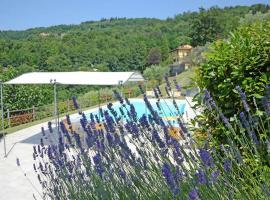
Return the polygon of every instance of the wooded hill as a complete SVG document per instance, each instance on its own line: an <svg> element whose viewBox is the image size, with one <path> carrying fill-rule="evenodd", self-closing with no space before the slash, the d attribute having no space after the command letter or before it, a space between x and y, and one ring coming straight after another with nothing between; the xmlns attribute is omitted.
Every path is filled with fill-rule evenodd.
<svg viewBox="0 0 270 200"><path fill-rule="evenodd" d="M170 62L169 51L179 45L189 43L194 46L203 45L207 42L211 42L219 38L224 38L234 29L239 26L240 19L245 17L248 13L267 12L269 9L269 5L258 4L251 6L245 6L227 7L223 8L213 7L207 10L201 8L198 12L186 12L164 20L143 18L135 19L118 18L104 19L97 21L84 22L78 25L62 25L45 28L35 28L22 31L0 31L0 67L12 66L23 72L28 71L57 71L80 70L92 70L95 68L101 71L117 71L138 70L142 71L148 66L161 63L166 64Z"/></svg>
<svg viewBox="0 0 270 200"><path fill-rule="evenodd" d="M124 71L133 70L144 71L146 68L151 71L152 65L158 65L166 67L172 62L170 56L169 52L179 45L184 44L190 44L194 46L202 46L210 42L210 43L220 38L227 38L230 32L235 29L245 21L261 20L266 18L270 19L269 5L258 4L251 6L241 6L220 8L214 7L206 10L201 8L196 12L186 12L165 20L144 18L137 19L115 18L84 22L78 25L62 25L43 28L35 28L22 31L0 31L0 79L4 81L29 71L76 71L80 70L89 71ZM48 86L5 86L4 91L5 104L4 109L20 109L52 103L52 88ZM58 88L59 101L69 98L73 95L77 96L90 90L94 90L97 88L89 87L62 86Z"/></svg>

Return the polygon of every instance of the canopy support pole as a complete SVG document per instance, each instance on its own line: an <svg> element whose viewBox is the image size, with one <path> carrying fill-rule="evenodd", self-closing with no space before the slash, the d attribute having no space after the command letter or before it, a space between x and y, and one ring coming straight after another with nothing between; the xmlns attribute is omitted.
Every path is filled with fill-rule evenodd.
<svg viewBox="0 0 270 200"><path fill-rule="evenodd" d="M59 114L58 110L57 95L57 83L55 79L53 83L54 87L54 111L55 123L58 134L60 133L59 130Z"/></svg>
<svg viewBox="0 0 270 200"><path fill-rule="evenodd" d="M98 88L98 109L99 107L98 111L99 115L99 120L101 116L100 109L100 105L101 107L100 102L100 88Z"/></svg>
<svg viewBox="0 0 270 200"><path fill-rule="evenodd" d="M0 79L1 91L1 110L2 126L3 139L4 145L4 157L7 157L6 148L5 134L4 129L4 111L3 96L3 84L1 80Z"/></svg>
<svg viewBox="0 0 270 200"><path fill-rule="evenodd" d="M120 85L121 97L124 98L123 95L123 82L124 81L120 80L118 81L118 85Z"/></svg>

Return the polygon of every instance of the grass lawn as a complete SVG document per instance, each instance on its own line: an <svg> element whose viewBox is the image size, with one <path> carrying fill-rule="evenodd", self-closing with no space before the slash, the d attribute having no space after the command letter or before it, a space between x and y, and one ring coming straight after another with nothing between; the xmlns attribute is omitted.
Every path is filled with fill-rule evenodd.
<svg viewBox="0 0 270 200"><path fill-rule="evenodd" d="M194 82L192 79L195 77L195 72L196 68L194 67L190 69L183 72L176 76L177 83L182 87L182 92L185 93L186 89L190 87L191 87ZM161 92L164 94L166 94L165 89L166 84L164 81L160 86ZM172 84L173 82L174 77L170 77L169 80L170 80ZM172 88L175 88L173 84Z"/></svg>

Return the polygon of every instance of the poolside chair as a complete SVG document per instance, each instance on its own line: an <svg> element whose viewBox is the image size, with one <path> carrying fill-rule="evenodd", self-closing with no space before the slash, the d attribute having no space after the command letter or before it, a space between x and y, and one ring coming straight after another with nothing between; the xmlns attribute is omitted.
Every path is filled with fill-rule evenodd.
<svg viewBox="0 0 270 200"><path fill-rule="evenodd" d="M104 124L105 123L96 123L95 126L96 131L97 130L101 130L105 131L106 130Z"/></svg>
<svg viewBox="0 0 270 200"><path fill-rule="evenodd" d="M146 95L149 97L154 97L155 96L153 91L151 90L147 91L146 90Z"/></svg>
<svg viewBox="0 0 270 200"><path fill-rule="evenodd" d="M170 136L177 140L183 140L181 129L178 127L172 126L168 128Z"/></svg>
<svg viewBox="0 0 270 200"><path fill-rule="evenodd" d="M173 96L177 98L180 97L181 97L181 92L179 91L173 91Z"/></svg>
<svg viewBox="0 0 270 200"><path fill-rule="evenodd" d="M68 124L66 119L63 119L63 124L64 122L65 128L66 128L68 132L72 133L74 130L75 132L76 126L73 124L70 125Z"/></svg>

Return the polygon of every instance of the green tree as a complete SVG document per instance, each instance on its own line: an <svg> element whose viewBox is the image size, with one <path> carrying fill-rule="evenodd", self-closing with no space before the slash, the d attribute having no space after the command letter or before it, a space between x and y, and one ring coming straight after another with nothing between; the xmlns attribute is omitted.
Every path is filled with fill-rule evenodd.
<svg viewBox="0 0 270 200"><path fill-rule="evenodd" d="M147 64L150 65L155 65L160 63L162 59L162 56L160 48L156 48L158 47L154 48L151 48L147 57Z"/></svg>
<svg viewBox="0 0 270 200"><path fill-rule="evenodd" d="M146 79L152 81L150 80L154 80L158 81L158 84L161 84L161 82L163 79L165 75L165 74L169 72L169 68L167 67L162 66L158 65L153 65L149 67L148 67L144 70L143 74Z"/></svg>
<svg viewBox="0 0 270 200"><path fill-rule="evenodd" d="M220 12L214 12L214 10L210 10L208 11L204 9L201 8L198 17L193 20L191 26L191 31L190 35L191 39L191 43L194 47L198 45L202 46L206 44L206 42L212 42L218 38L221 37L223 29L222 28L224 27L221 27L219 22L217 19L217 14Z"/></svg>
<svg viewBox="0 0 270 200"><path fill-rule="evenodd" d="M241 25L245 25L252 24L258 22L266 21L270 20L270 11L264 13L258 12L257 12L254 14L251 12L247 14L242 18L240 19L240 23Z"/></svg>
<svg viewBox="0 0 270 200"><path fill-rule="evenodd" d="M49 57L48 58L46 61L47 66L47 70L50 71L65 71L64 68L70 66L71 64L70 60L64 55L60 55L62 54L58 55L53 55Z"/></svg>
<svg viewBox="0 0 270 200"><path fill-rule="evenodd" d="M13 110L27 108L32 108L32 106L38 106L50 103L52 103L53 97L53 87L48 86L16 85L5 85L3 94L4 96L4 110L8 109ZM19 75L19 73L14 67L10 66L7 67L9 68L1 68L1 72L0 79L4 81L7 81Z"/></svg>

